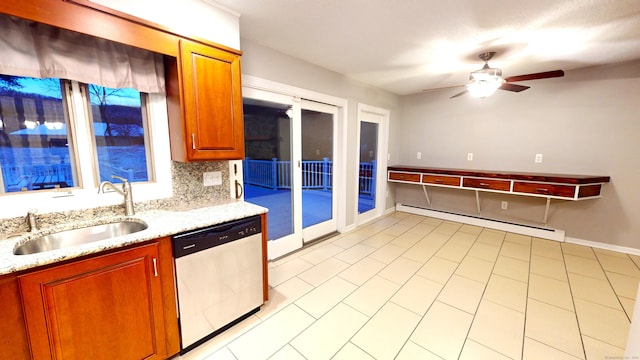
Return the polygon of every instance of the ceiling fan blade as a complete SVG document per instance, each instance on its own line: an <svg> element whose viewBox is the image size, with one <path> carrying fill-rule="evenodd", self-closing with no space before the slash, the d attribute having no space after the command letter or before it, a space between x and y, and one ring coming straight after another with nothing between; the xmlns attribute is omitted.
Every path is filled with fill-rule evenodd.
<svg viewBox="0 0 640 360"><path fill-rule="evenodd" d="M551 78L558 77L564 77L564 70L555 70L551 71L536 73L521 75L508 77L504 79L507 82L514 82L531 80Z"/></svg>
<svg viewBox="0 0 640 360"><path fill-rule="evenodd" d="M505 83L501 85L499 89L502 90L510 91L515 92L520 92L526 90L530 88L529 86L526 86L508 83Z"/></svg>
<svg viewBox="0 0 640 360"><path fill-rule="evenodd" d="M465 90L454 95L450 97L450 99L458 97L463 95L467 93L469 91L465 89Z"/></svg>

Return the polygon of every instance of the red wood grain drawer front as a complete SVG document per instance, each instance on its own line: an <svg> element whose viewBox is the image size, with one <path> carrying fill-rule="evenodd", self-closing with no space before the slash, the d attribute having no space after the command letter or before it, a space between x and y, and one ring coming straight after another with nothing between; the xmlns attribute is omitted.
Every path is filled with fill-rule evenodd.
<svg viewBox="0 0 640 360"><path fill-rule="evenodd" d="M579 192L578 194L578 198L590 197L599 196L600 194L601 188L601 184L595 184L593 185L588 185L580 186Z"/></svg>
<svg viewBox="0 0 640 360"><path fill-rule="evenodd" d="M507 180L478 179L476 178L463 178L463 186L468 187L489 190L510 191L510 186L511 182Z"/></svg>
<svg viewBox="0 0 640 360"><path fill-rule="evenodd" d="M390 171L388 175L388 180L415 182L419 183L421 174L417 173L410 173L398 172Z"/></svg>
<svg viewBox="0 0 640 360"><path fill-rule="evenodd" d="M514 192L527 193L533 194L555 196L562 197L573 198L575 193L575 186L567 185L558 185L542 183L519 182L515 182L513 187Z"/></svg>
<svg viewBox="0 0 640 360"><path fill-rule="evenodd" d="M433 175L422 174L422 183L427 183L432 184L452 186L460 186L460 177L434 175Z"/></svg>

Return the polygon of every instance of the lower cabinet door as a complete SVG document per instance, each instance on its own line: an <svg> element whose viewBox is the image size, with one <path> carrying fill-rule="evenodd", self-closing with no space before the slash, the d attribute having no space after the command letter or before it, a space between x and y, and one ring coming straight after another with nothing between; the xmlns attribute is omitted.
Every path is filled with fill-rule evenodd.
<svg viewBox="0 0 640 360"><path fill-rule="evenodd" d="M154 243L132 249L54 267L24 275L19 278L29 338L33 359L89 359L94 360L133 359L164 359L166 355L161 286L157 272L158 244Z"/></svg>

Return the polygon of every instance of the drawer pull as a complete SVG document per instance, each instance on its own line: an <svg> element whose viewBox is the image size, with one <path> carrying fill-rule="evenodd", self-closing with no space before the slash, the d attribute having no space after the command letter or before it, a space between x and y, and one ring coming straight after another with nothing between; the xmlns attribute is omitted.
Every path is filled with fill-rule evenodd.
<svg viewBox="0 0 640 360"><path fill-rule="evenodd" d="M480 182L482 183L479 183L480 186L485 187L489 187L490 185L486 183Z"/></svg>
<svg viewBox="0 0 640 360"><path fill-rule="evenodd" d="M543 188L536 188L537 193L538 192L542 192L546 193L549 192L549 189Z"/></svg>
<svg viewBox="0 0 640 360"><path fill-rule="evenodd" d="M443 181L440 179L435 179L436 184L437 183L441 183Z"/></svg>

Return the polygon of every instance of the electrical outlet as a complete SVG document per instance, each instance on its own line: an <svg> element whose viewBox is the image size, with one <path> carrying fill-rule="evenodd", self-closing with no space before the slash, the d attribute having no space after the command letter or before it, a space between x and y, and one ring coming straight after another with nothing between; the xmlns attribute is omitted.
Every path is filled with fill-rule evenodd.
<svg viewBox="0 0 640 360"><path fill-rule="evenodd" d="M542 163L543 158L543 154L536 154L534 159L535 163Z"/></svg>
<svg viewBox="0 0 640 360"><path fill-rule="evenodd" d="M221 185L222 183L221 171L216 171L214 172L207 172L203 173L203 182L204 186L208 186Z"/></svg>
<svg viewBox="0 0 640 360"><path fill-rule="evenodd" d="M420 153L422 152L417 152L417 156L416 154L417 159L421 159L422 154Z"/></svg>
<svg viewBox="0 0 640 360"><path fill-rule="evenodd" d="M506 201L502 201L501 204L501 209L503 210L507 210L508 208L508 202Z"/></svg>
<svg viewBox="0 0 640 360"><path fill-rule="evenodd" d="M472 161L473 159L473 153L468 153L467 156L467 161Z"/></svg>

